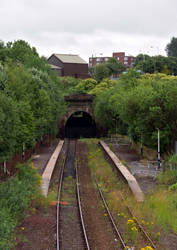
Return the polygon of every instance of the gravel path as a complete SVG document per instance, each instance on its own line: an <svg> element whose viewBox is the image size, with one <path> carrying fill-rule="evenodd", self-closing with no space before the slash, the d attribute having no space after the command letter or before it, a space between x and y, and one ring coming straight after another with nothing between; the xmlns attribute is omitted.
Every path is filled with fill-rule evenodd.
<svg viewBox="0 0 177 250"><path fill-rule="evenodd" d="M156 179L158 175L160 172L161 171L157 170L157 164L150 164L146 162L141 160L140 157L135 150L131 149L130 146L125 144L121 145L115 145L117 144L113 145L113 150L120 160L124 160L126 163L130 171L135 177L144 193L147 193L152 192L156 185Z"/></svg>
<svg viewBox="0 0 177 250"><path fill-rule="evenodd" d="M58 143L58 139L57 139L54 141L49 145L45 144L40 146L40 152L33 155L32 156L32 161L34 165L37 169L39 174L42 175L43 172L50 158L56 147Z"/></svg>

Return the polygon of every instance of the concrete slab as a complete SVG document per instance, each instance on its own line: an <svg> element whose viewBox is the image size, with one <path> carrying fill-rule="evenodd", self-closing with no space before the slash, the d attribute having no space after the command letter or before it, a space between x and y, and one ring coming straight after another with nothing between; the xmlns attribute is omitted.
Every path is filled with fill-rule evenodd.
<svg viewBox="0 0 177 250"><path fill-rule="evenodd" d="M117 168L121 173L125 179L128 183L129 186L132 191L133 195L134 193L135 199L139 202L145 201L144 200L144 194L135 178L129 171L121 162L118 158L110 149L105 142L101 141L100 140L100 144L113 162Z"/></svg>
<svg viewBox="0 0 177 250"><path fill-rule="evenodd" d="M52 174L56 164L57 160L62 148L64 141L61 140L58 144L48 163L42 175L41 187L42 193L46 198L48 194L48 191L49 187Z"/></svg>

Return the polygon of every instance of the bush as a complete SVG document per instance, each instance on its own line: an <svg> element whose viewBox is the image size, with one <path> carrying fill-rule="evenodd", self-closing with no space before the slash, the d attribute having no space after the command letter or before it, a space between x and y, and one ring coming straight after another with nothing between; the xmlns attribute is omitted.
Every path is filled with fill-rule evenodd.
<svg viewBox="0 0 177 250"><path fill-rule="evenodd" d="M125 132L136 142L142 142L145 146L156 149L157 147L157 127L160 131L160 136L161 152L163 153L169 151L175 140L175 135L177 132L176 119L177 121L177 79L150 78L148 79L142 77L135 71L129 70L127 74L120 77L115 86L106 88L101 94L97 91L97 95L94 108L95 119L103 125L103 126L111 131L115 131L115 127L117 127L117 131L125 133ZM98 84L94 91L100 86Z"/></svg>
<svg viewBox="0 0 177 250"><path fill-rule="evenodd" d="M176 191L177 189L177 183L174 184L169 187L169 191Z"/></svg>
<svg viewBox="0 0 177 250"><path fill-rule="evenodd" d="M162 173L158 176L158 180L160 184L164 184L169 185L175 184L177 181L177 170L166 170L166 171Z"/></svg>
<svg viewBox="0 0 177 250"><path fill-rule="evenodd" d="M29 44L20 40L13 43L8 43L6 47L1 41L0 46L0 132L1 130L0 139L0 162L11 159L16 153L20 153L22 150L22 146L24 143L26 149L30 148L40 139L45 135L56 135L58 131L58 122L66 110L66 106L64 102L64 96L62 84L60 80L55 73L51 71L49 66L46 60L38 55L35 49L30 47Z"/></svg>
<svg viewBox="0 0 177 250"><path fill-rule="evenodd" d="M18 222L25 214L29 206L32 199L36 198L39 192L39 186L40 180L39 176L34 168L29 164L18 164L19 171L17 176L10 179L6 182L0 183L0 198L1 196L0 203L0 250L11 249L12 245L12 241L14 237L14 231L16 226Z"/></svg>

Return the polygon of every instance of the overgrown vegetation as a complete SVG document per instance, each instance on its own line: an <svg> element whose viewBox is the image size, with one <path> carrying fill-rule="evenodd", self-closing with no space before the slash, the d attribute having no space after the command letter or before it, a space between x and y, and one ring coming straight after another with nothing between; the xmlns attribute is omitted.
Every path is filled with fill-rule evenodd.
<svg viewBox="0 0 177 250"><path fill-rule="evenodd" d="M0 184L0 250L8 250L13 248L12 242L14 241L15 233L15 229L20 219L25 215L30 204L32 200L39 199L40 194L39 187L40 181L40 177L35 169L28 163L22 164L17 166L19 170L17 176L11 178L7 181Z"/></svg>
<svg viewBox="0 0 177 250"><path fill-rule="evenodd" d="M173 190L173 183L171 186L171 178L170 179L169 176L169 171L165 171L167 172L161 174L159 177L159 184L154 192L146 196L145 202L141 204L138 204L133 201L130 197L127 199L128 204L129 204L136 215L141 221L145 220L148 229L149 223L146 222L153 221L153 227L156 231L157 233L158 228L166 232L172 231L177 234L177 219L176 215L177 211L177 195L175 187ZM170 176L170 178L173 174L171 172Z"/></svg>
<svg viewBox="0 0 177 250"><path fill-rule="evenodd" d="M148 147L155 148L157 147L157 128L161 129L160 130L161 152L171 149L176 138L177 129L176 122L177 118L176 114L177 106L177 78L158 75L150 76L141 76L135 71L131 70L125 75L124 75L118 80L116 85L108 90L102 91L102 93L98 95L95 101L95 115L97 120L107 129L115 133L115 131L121 134L127 134L136 142L141 142Z"/></svg>
<svg viewBox="0 0 177 250"><path fill-rule="evenodd" d="M53 71L52 72L45 58L39 56L35 48L32 47L24 41L20 40L12 43L10 42L5 45L2 41L0 44L0 132L0 162L10 159L15 154L22 151L22 145L24 144L25 148L29 148L35 144L35 142L45 135L53 134L51 135L57 134L57 124L59 119L66 110L63 95L63 88L60 80Z"/></svg>
<svg viewBox="0 0 177 250"><path fill-rule="evenodd" d="M177 116L177 77L164 74L146 74L142 75L132 68L127 73L123 75L117 80L111 80L106 78L99 82L94 79L87 79L74 82L69 88L72 93L79 92L91 94L96 96L94 103L94 112L96 121L107 130L109 134L116 133L127 135L136 143L141 143L150 148L155 149L157 148L157 134L158 132L157 127L160 131L160 136L161 152L169 152L173 149L176 138L177 128L176 124Z"/></svg>
<svg viewBox="0 0 177 250"><path fill-rule="evenodd" d="M169 180L169 171L164 172L160 175L158 180L160 185L157 185L157 188L154 192L147 195L145 201L142 203L137 203L133 197L129 193L125 187L124 183L118 184L117 176L113 173L111 168L108 163L104 159L103 154L97 145L98 140L97 142L96 138L91 140L84 140L87 144L89 156L89 166L91 170L93 176L96 176L99 182L100 187L101 187L105 194L109 207L114 214L117 218L119 223L119 227L124 225L123 230L125 239L127 239L127 243L131 242L135 244L138 238L141 243L140 236L135 228L134 219L130 217L125 208L122 200L120 192L124 195L125 201L129 206L135 215L151 236L153 240L157 242L165 233L173 231L175 233L177 233L177 219L176 215L177 209L177 194L175 189L171 188L174 185L171 183L177 183L177 177ZM176 170L172 170L171 176L173 176ZM131 220L131 226L129 221L129 220Z"/></svg>

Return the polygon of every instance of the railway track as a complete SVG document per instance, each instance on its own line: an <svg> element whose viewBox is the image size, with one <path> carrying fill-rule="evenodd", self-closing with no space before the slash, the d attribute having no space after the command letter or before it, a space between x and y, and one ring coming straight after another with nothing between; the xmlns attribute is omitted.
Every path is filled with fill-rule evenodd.
<svg viewBox="0 0 177 250"><path fill-rule="evenodd" d="M95 178L96 185L98 189L100 196L104 205L104 207L109 217L109 219L117 236L118 240L119 239L122 249L125 249L126 248L126 244L122 236L120 230L119 232L119 228L118 228L111 212L109 209L109 208L105 199L102 191L96 179Z"/></svg>
<svg viewBox="0 0 177 250"><path fill-rule="evenodd" d="M125 205L126 208L128 213L129 213L130 217L134 218L134 220L136 224L139 229L139 231L141 231L144 236L144 237L147 241L151 247L153 247L154 250L158 248L156 246L155 244L148 233L146 231L139 221L133 213L128 205L125 204L125 200L122 194L121 196L122 200Z"/></svg>
<svg viewBox="0 0 177 250"><path fill-rule="evenodd" d="M80 196L79 185L79 180L77 166L75 167L75 156L77 141L75 140L65 140L66 148L65 159L64 159L62 168L60 172L60 177L58 191L57 214L57 250L81 249L90 249L88 241L82 213L82 209Z"/></svg>
<svg viewBox="0 0 177 250"><path fill-rule="evenodd" d="M118 226L117 227L117 223L114 219L114 217L111 212L108 206L103 192L99 186L99 185L96 179L95 178L95 182L97 186L100 196L104 205L105 210L106 210L113 227L121 244L122 248L122 249L126 249L126 243L122 234ZM142 235L149 246L151 246L154 250L158 248L156 246L155 244L148 233L146 231L144 228L135 216L131 210L130 207L125 204L125 201L122 194L121 196L122 200L130 216L135 222L139 232L142 232Z"/></svg>
<svg viewBox="0 0 177 250"><path fill-rule="evenodd" d="M81 193L83 196L83 190L80 191L80 182L83 186L83 184L79 177L80 167L78 168L75 162L76 144L76 140L66 140L65 143L67 149L65 155L60 173L60 177L58 191L57 216L57 250L66 249L68 250L73 249L91 249L89 242L91 238L88 239L87 232L85 226L84 220L85 212L86 211L82 212L82 207L80 195ZM125 241L123 233L119 227L119 223L114 217L111 213L108 206L102 190L100 186L97 182L97 180L95 180L100 196L104 205L105 210L109 219L111 223L115 234L116 240L120 247L119 249L126 249L127 238ZM134 220L139 231L143 236L145 240L143 241L145 242L154 249L157 249L155 245L143 227L136 218ZM130 218L134 217L129 207L125 205ZM69 190L69 196L67 195ZM83 173L83 169L81 172ZM90 230L88 233L90 234Z"/></svg>
<svg viewBox="0 0 177 250"><path fill-rule="evenodd" d="M123 194L120 192L122 203L124 206L126 210L129 217L129 218L133 218L134 221L138 230L138 232L141 232L142 237L147 244L147 245L152 247L154 250L158 248L157 247L153 240L152 240L150 235L147 232L143 226L136 217L131 210L131 209L126 203ZM110 212L105 199L102 191L97 182L97 180L95 180L96 183L99 190L99 192L105 206L106 211L108 208L108 215ZM104 151L105 154L108 161L112 166L113 170L116 174L118 174L118 170L115 166L111 160L110 162L110 157L107 151ZM124 249L125 242L120 232L121 231L117 229L114 229L119 231L121 238L120 236L120 241L123 248ZM118 175L118 178L121 178L122 175ZM114 222L116 225L115 221ZM123 241L124 243L121 242Z"/></svg>

